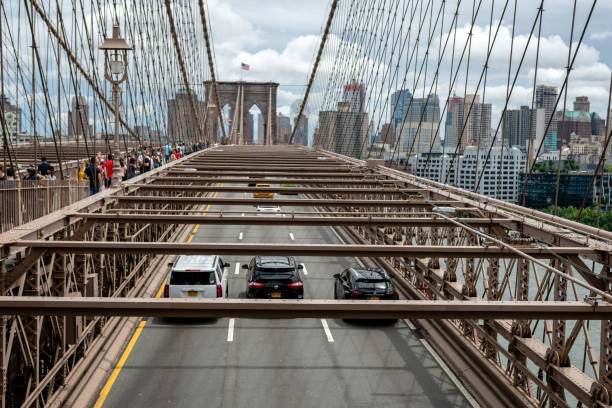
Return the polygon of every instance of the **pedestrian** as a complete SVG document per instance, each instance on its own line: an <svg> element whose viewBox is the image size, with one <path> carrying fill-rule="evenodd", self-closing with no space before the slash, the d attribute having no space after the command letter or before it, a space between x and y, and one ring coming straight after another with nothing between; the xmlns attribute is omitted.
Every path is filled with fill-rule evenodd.
<svg viewBox="0 0 612 408"><path fill-rule="evenodd" d="M54 173L54 167L52 166L50 166L47 171L47 175L45 177L46 180L56 180L56 177Z"/></svg>
<svg viewBox="0 0 612 408"><path fill-rule="evenodd" d="M24 175L24 180L29 181L33 181L37 180L36 171L33 167L31 167L27 169L27 172L25 176Z"/></svg>
<svg viewBox="0 0 612 408"><path fill-rule="evenodd" d="M89 178L90 192L90 196L95 194L100 191L100 186L102 183L102 173L98 165L97 166L97 161L96 157L91 157L90 161L90 165L85 170L85 175Z"/></svg>
<svg viewBox="0 0 612 408"><path fill-rule="evenodd" d="M107 157L107 159L104 164L105 180L105 186L106 188L110 187L112 183L113 169L113 155L109 153Z"/></svg>
<svg viewBox="0 0 612 408"><path fill-rule="evenodd" d="M78 171L78 181L88 181L88 179L85 174L85 169L86 169L88 164L86 159L80 163Z"/></svg>
<svg viewBox="0 0 612 408"><path fill-rule="evenodd" d="M148 155L149 154L145 154L143 158L143 160L141 168L141 172L144 173L150 171L152 167L151 165L151 161Z"/></svg>
<svg viewBox="0 0 612 408"><path fill-rule="evenodd" d="M48 172L48 171L51 166L47 161L46 157L42 155L41 160L41 164L38 165L38 170L41 176L47 176Z"/></svg>
<svg viewBox="0 0 612 408"><path fill-rule="evenodd" d="M128 180L136 176L136 160L132 157L131 159L130 157L129 166L128 164L126 179L128 179Z"/></svg>
<svg viewBox="0 0 612 408"><path fill-rule="evenodd" d="M155 169L160 167L161 163L160 162L160 157L156 152L153 157L153 165Z"/></svg>
<svg viewBox="0 0 612 408"><path fill-rule="evenodd" d="M102 186L106 185L104 183L105 175L105 171L102 160L104 160L103 157L101 161L101 159L96 159L96 165L99 169L101 174L101 181L98 189L98 193L100 190L101 192Z"/></svg>
<svg viewBox="0 0 612 408"><path fill-rule="evenodd" d="M121 177L122 181L126 181L127 179L127 167L126 167L124 158L120 158Z"/></svg>

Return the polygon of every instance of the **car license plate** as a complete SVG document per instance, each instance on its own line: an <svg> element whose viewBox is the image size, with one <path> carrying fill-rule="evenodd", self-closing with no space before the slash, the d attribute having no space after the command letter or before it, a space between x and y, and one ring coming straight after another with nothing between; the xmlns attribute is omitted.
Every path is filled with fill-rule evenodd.
<svg viewBox="0 0 612 408"><path fill-rule="evenodd" d="M368 298L370 299L368 300L379 300L381 299L377 296L373 296Z"/></svg>
<svg viewBox="0 0 612 408"><path fill-rule="evenodd" d="M281 293L279 292L272 292L271 295L272 298L281 298Z"/></svg>
<svg viewBox="0 0 612 408"><path fill-rule="evenodd" d="M196 291L188 291L188 296L197 296L198 294L198 292Z"/></svg>

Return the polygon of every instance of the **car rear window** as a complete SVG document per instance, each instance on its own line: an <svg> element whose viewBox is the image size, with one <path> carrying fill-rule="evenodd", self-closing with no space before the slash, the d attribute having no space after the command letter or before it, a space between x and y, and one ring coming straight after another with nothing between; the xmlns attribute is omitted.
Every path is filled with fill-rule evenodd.
<svg viewBox="0 0 612 408"><path fill-rule="evenodd" d="M295 272L295 268L289 267L284 268L282 267L274 267L276 268L268 267L261 267L256 269L260 272L266 274L279 274L290 273Z"/></svg>
<svg viewBox="0 0 612 408"><path fill-rule="evenodd" d="M172 272L170 279L170 285L212 285L216 283L214 272Z"/></svg>
<svg viewBox="0 0 612 408"><path fill-rule="evenodd" d="M389 282L385 280L369 279L360 279L356 281L356 285L360 288L362 289L379 290L387 290L389 287Z"/></svg>

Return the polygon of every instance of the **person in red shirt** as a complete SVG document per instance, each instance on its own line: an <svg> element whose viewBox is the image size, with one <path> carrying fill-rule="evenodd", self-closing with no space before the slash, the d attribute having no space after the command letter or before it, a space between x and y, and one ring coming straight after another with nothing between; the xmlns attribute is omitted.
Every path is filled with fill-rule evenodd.
<svg viewBox="0 0 612 408"><path fill-rule="evenodd" d="M113 156L112 154L108 154L107 159L104 163L104 167L105 185L106 188L110 187L112 183L113 169Z"/></svg>

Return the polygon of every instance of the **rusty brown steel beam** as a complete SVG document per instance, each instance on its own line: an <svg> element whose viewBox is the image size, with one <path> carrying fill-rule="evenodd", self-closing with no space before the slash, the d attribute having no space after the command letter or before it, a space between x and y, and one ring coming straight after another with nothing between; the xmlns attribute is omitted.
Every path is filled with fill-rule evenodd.
<svg viewBox="0 0 612 408"><path fill-rule="evenodd" d="M372 178L362 179L312 178L264 178L260 177L254 178L244 177L236 177L232 178L226 177L194 177L190 176L184 177L176 177L163 175L152 179L155 182L187 182L195 185L212 183L235 184L258 183L281 184L318 185L336 184L337 185L383 185L380 180ZM188 176L191 173L183 173ZM423 189L413 189L416 190L423 191ZM170 172L173 175L178 173Z"/></svg>
<svg viewBox="0 0 612 408"><path fill-rule="evenodd" d="M110 241L106 242L88 241L58 241L36 240L20 240L8 245L15 247L44 248L51 252L84 253L112 253L116 254L145 253L151 253L167 255L196 254L238 255L320 256L383 257L383 256L417 258L437 257L444 258L450 257L459 258L517 258L522 256L502 247L458 246L427 246L369 245L302 244L272 244L196 243L134 242ZM576 247L528 247L520 249L525 253L537 258L552 258L557 255L599 254L603 256L608 254L594 248Z"/></svg>
<svg viewBox="0 0 612 408"><path fill-rule="evenodd" d="M374 217L370 216L350 217L319 217L314 216L304 217L294 216L290 213L284 213L278 216L231 216L222 215L216 216L204 215L148 215L124 214L76 213L71 213L69 217L79 217L90 221L110 223L117 222L167 224L165 223L184 224L203 224L254 225L284 225L307 226L356 226L361 225L384 226L419 226L436 227L452 225L447 221L440 218L434 218L416 217L412 218ZM518 227L518 221L505 218L458 218L457 221L469 225L485 227L489 225L502 225L513 228Z"/></svg>
<svg viewBox="0 0 612 408"><path fill-rule="evenodd" d="M5 316L59 315L82 316L193 317L292 318L394 319L401 318L452 319L547 319L558 318L588 320L600 320L612 317L612 304L601 302L596 305L586 302L576 301L572 302L534 301L493 301L487 302L473 301L411 300L381 301L357 300L306 299L302 300L200 299L132 298L95 298L77 297L73 298L25 296L0 296L0 313Z"/></svg>
<svg viewBox="0 0 612 408"><path fill-rule="evenodd" d="M282 198L266 199L244 198L224 198L202 197L178 197L156 196L126 196L122 195L113 197L120 202L149 203L157 204L161 203L184 204L241 205L252 205L265 204L291 206L311 207L316 206L339 206L364 207L409 207L430 208L433 206L449 206L463 204L459 201L449 200L438 200L434 201L418 200L362 200L340 199L288 199Z"/></svg>
<svg viewBox="0 0 612 408"><path fill-rule="evenodd" d="M295 173L310 172L314 173L327 172L334 172L342 174L349 174L353 171L352 167L344 165L322 166L271 166L265 165L265 172ZM224 170L253 171L253 166L250 162L243 165L234 165L230 164L226 165L210 165L186 164L181 166L177 166L177 168L194 168L198 170Z"/></svg>
<svg viewBox="0 0 612 408"><path fill-rule="evenodd" d="M326 193L349 194L413 194L422 192L422 190L414 189L374 188L349 188L327 187L272 187L265 187L265 191L288 194L296 194L300 193L305 194ZM261 192L263 187L231 186L210 186L155 184L133 184L132 187L136 187L142 190L169 191L224 192ZM271 184L269 181L265 180L261 182ZM297 184L291 181L290 184Z"/></svg>
<svg viewBox="0 0 612 408"><path fill-rule="evenodd" d="M332 178L341 178L346 179L353 178L357 178L361 179L366 177L366 173L356 172L349 173L331 172L321 172L311 173L304 171L300 171L293 174L290 172L283 174L283 172L273 172L264 167L264 170L253 168L239 171L235 170L230 171L226 170L189 171L172 170L167 173L175 175L179 174L186 177L217 176L259 176L264 177L268 176L281 177L310 177L319 178L323 177ZM387 177L374 174L369 174L369 178L374 179ZM193 168L187 165L183 168Z"/></svg>

